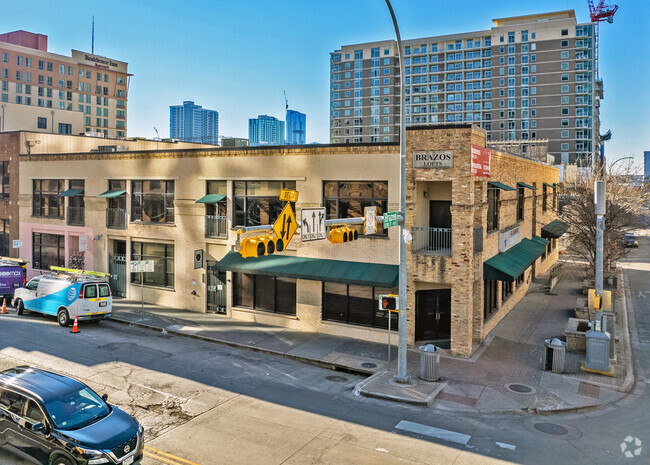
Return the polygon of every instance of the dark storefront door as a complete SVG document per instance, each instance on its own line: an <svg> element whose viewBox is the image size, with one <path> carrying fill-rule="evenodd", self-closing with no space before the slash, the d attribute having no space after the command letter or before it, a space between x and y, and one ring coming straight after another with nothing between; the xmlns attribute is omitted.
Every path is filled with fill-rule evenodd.
<svg viewBox="0 0 650 465"><path fill-rule="evenodd" d="M227 313L226 296L226 272L222 271L214 271L212 267L217 263L214 261L206 261L207 269L207 312L225 315Z"/></svg>
<svg viewBox="0 0 650 465"><path fill-rule="evenodd" d="M444 348L449 348L449 344L451 332L451 289L442 289L438 290L430 290L416 291L416 341L425 341L434 342L438 345Z"/></svg>
<svg viewBox="0 0 650 465"><path fill-rule="evenodd" d="M452 221L451 214L451 201L444 201L430 200L429 217L429 228L451 228Z"/></svg>
<svg viewBox="0 0 650 465"><path fill-rule="evenodd" d="M114 297L126 297L126 284L127 280L126 265L127 260L126 253L126 241L114 241L113 252L108 256L109 262L109 272L111 275L109 279L109 283Z"/></svg>

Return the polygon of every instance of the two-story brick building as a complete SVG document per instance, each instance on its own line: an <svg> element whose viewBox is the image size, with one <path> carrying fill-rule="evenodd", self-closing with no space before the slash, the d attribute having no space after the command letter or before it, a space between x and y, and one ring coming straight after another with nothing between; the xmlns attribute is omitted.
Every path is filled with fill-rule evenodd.
<svg viewBox="0 0 650 465"><path fill-rule="evenodd" d="M282 187L300 191L295 206L297 220L303 208L325 206L328 218L361 216L365 206L377 206L379 214L399 209L399 148L397 144L360 144L278 147L140 150L105 153L82 151L20 154L19 196L21 255L31 260L29 272L32 276L54 265L67 265L72 254L82 254L85 267L110 272L114 293L139 301L142 288L147 302L263 323L384 342L388 324L387 314L377 309L377 295L397 291L399 228L382 229L355 242L334 245L327 241L302 242L298 233L283 253L257 258L243 258L235 249L237 227L273 223L284 204L278 198ZM413 241L408 247L408 342L433 341L464 357L525 294L532 276L546 271L558 259L553 240L543 239L544 227L555 220L557 169L528 159L485 149L485 131L468 125L412 127L407 132L407 227L413 232ZM156 271L144 275L144 288L138 274L127 273L129 260L154 259ZM83 210L70 210L70 198L83 197ZM71 213L84 216L83 226L69 223ZM195 270L196 252L203 252L204 260Z"/></svg>

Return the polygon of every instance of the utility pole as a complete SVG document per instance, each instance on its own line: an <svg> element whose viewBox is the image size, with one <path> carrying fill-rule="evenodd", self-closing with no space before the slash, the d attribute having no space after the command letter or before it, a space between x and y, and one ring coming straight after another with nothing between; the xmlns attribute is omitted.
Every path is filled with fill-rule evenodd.
<svg viewBox="0 0 650 465"><path fill-rule="evenodd" d="M405 138L405 108L404 61L402 55L402 49L401 38L396 18L390 0L385 0L391 16L396 35L400 73L400 189L400 212L404 221L400 224L399 245L399 295L398 320L399 324L398 333L398 349L397 372L394 377L395 381L402 383L409 383L409 377L407 370L407 329L406 286L406 247L405 236L409 232L405 229L406 223L406 171Z"/></svg>

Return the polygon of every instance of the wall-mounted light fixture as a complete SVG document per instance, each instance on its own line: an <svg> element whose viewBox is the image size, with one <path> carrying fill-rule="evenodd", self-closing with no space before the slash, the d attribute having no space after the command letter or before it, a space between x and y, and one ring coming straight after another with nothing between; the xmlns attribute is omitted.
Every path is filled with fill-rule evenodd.
<svg viewBox="0 0 650 465"><path fill-rule="evenodd" d="M96 235L92 238L95 240L99 240L104 236L101 234L97 235Z"/></svg>

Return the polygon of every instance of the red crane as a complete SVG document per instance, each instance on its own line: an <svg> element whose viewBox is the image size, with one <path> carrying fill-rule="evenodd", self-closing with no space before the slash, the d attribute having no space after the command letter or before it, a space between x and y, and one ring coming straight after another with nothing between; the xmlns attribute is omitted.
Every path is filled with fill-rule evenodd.
<svg viewBox="0 0 650 465"><path fill-rule="evenodd" d="M594 6L594 0L588 0L588 6L589 6L591 22L594 23L595 47L595 67L596 77L598 77L598 60L599 52L598 48L599 44L599 23L605 21L612 24L614 15L618 9L618 5L606 5L604 0L600 0L597 6Z"/></svg>

